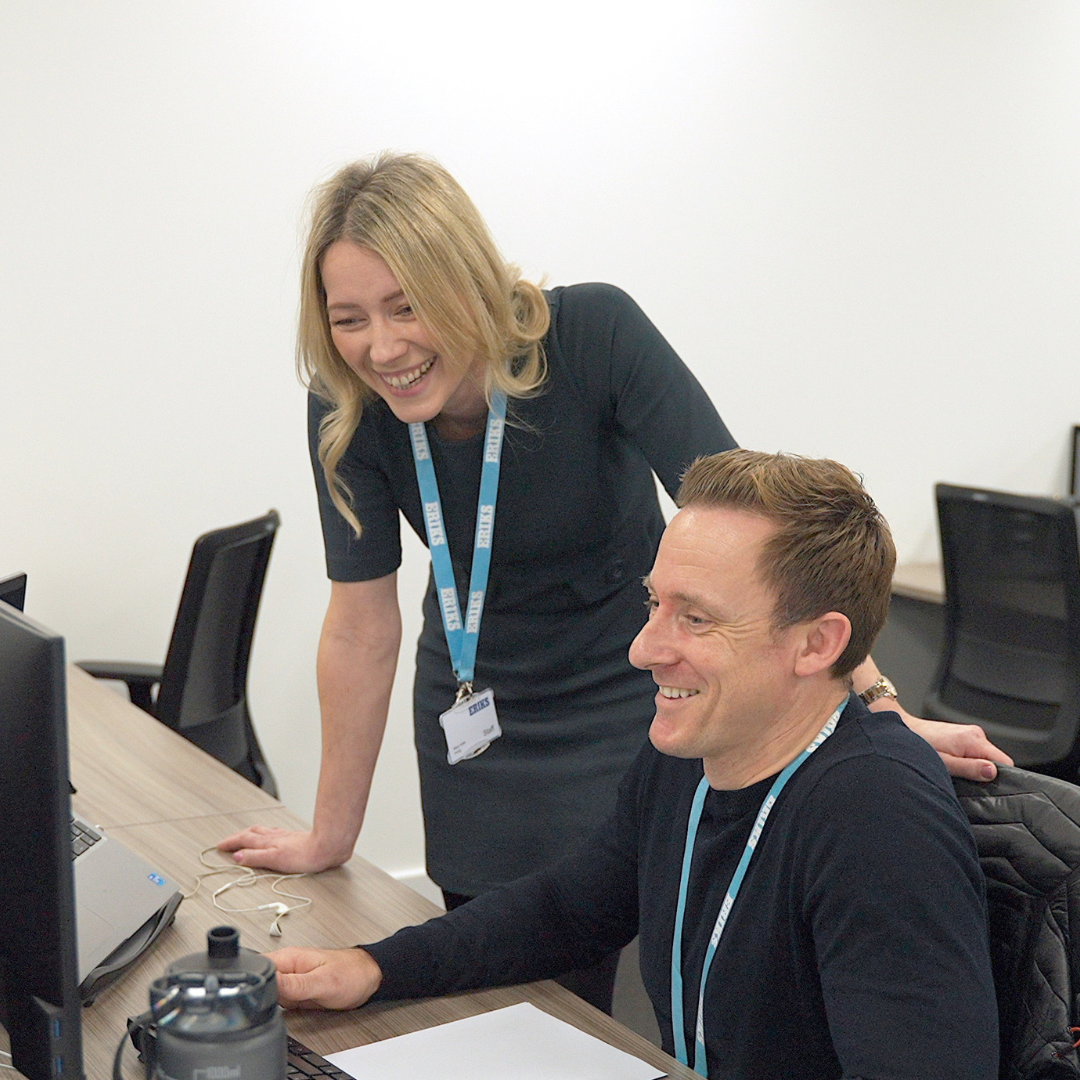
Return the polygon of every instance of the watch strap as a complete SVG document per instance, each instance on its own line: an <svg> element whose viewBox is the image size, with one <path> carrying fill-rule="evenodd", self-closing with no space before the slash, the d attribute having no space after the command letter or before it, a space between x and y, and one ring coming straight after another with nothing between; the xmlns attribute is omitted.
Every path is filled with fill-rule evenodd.
<svg viewBox="0 0 1080 1080"><path fill-rule="evenodd" d="M898 700L898 693L893 683L886 676L881 675L872 685L857 695L867 706L880 698L887 697Z"/></svg>

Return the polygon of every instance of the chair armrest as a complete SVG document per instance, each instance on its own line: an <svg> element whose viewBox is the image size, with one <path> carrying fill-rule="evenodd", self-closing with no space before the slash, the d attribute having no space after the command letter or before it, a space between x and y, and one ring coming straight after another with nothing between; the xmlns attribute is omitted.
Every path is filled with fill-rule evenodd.
<svg viewBox="0 0 1080 1080"><path fill-rule="evenodd" d="M121 661L79 661L75 665L96 678L122 681L127 684L131 701L143 710L153 714L152 687L162 682L163 665Z"/></svg>

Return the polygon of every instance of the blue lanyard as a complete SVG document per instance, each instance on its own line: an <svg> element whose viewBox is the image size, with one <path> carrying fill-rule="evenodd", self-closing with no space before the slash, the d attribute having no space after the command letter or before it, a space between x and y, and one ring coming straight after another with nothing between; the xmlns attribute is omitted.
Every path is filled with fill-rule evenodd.
<svg viewBox="0 0 1080 1080"><path fill-rule="evenodd" d="M410 423L409 428L429 547L445 632L453 668L460 686L467 686L471 692L480 626L489 574L507 396L498 391L492 395L486 429L468 603L463 621L446 535L438 486L424 423Z"/></svg>
<svg viewBox="0 0 1080 1080"><path fill-rule="evenodd" d="M704 960L698 988L694 1069L700 1075L707 1076L703 1021L704 991L710 968L730 913L767 819L780 793L795 772L832 733L847 702L845 698L810 745L778 775L761 806L742 855L734 873L715 923ZM690 811L682 867L672 947L671 994L672 1024L676 1057L683 1065L689 1065L685 1039L682 967L682 941L685 906L694 845L705 798L709 788L707 778L703 777L696 790Z"/></svg>

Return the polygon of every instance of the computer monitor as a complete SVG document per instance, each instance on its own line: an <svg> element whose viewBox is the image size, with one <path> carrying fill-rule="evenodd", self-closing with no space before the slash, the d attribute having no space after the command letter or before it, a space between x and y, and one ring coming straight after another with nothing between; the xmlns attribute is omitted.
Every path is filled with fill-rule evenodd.
<svg viewBox="0 0 1080 1080"><path fill-rule="evenodd" d="M21 611L24 609L27 578L25 572L0 579L0 601L4 602Z"/></svg>
<svg viewBox="0 0 1080 1080"><path fill-rule="evenodd" d="M0 603L0 851L0 1020L9 1035L13 1066L31 1080L83 1080L71 842L63 639L6 604Z"/></svg>

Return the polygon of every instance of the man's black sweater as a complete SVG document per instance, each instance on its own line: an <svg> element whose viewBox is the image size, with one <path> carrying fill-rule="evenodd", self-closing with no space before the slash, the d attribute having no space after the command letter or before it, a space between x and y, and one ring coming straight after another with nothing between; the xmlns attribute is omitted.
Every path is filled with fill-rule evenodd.
<svg viewBox="0 0 1080 1080"><path fill-rule="evenodd" d="M704 1024L709 1076L726 1080L826 1080L831 1077L901 1080L994 1080L997 1076L997 1013L987 945L982 877L971 835L940 759L893 714L872 713L853 698L829 740L797 771L772 810L720 943L706 986ZM546 978L589 964L640 935L641 971L669 1054L673 1052L670 993L672 932L690 803L703 773L701 761L667 757L646 745L622 785L616 812L589 842L551 868L485 895L452 913L367 947L385 973L378 999L417 997ZM707 793L694 851L683 936L684 1017L691 1058L699 976L716 915L772 777L745 789Z"/></svg>

